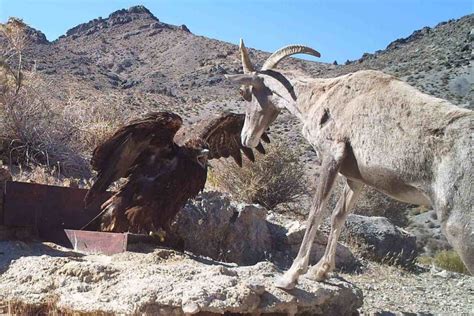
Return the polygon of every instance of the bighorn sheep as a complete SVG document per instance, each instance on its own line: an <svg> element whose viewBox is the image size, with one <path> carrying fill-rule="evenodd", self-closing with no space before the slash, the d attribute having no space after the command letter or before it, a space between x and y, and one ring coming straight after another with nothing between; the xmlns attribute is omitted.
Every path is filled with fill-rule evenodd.
<svg viewBox="0 0 474 316"><path fill-rule="evenodd" d="M278 287L289 289L294 287L300 275L308 272L308 262L311 246L321 220L323 208L332 188L335 177L339 173L345 178L346 184L331 217L331 230L325 254L319 262L309 270L308 277L317 280L323 280L334 269L336 244L342 227L351 208L355 203L364 185L370 186L400 201L434 207L441 222L444 233L471 273L474 273L473 164L473 111L456 107L447 101L427 95L396 78L378 71L366 70L328 79L309 78L293 71L273 70L284 57L299 53L321 56L318 52L308 47L297 45L284 47L270 56L259 71L255 71L242 40L240 48L244 74L228 75L229 79L241 85L241 93L245 100L251 101L246 108L246 117L241 136L243 145L255 147L263 133L276 118L280 111L286 108L303 123L303 134L316 150L321 159L321 174L307 223L306 232L299 251L290 269L276 281Z"/></svg>

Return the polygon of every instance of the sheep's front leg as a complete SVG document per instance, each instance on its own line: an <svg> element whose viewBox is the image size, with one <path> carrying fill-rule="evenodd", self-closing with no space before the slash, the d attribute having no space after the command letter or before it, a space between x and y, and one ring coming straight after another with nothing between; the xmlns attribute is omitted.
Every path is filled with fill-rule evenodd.
<svg viewBox="0 0 474 316"><path fill-rule="evenodd" d="M356 201L362 191L363 185L349 180L344 187L343 193L340 198L331 216L331 231L328 239L328 243L324 255L315 266L311 267L307 275L311 279L321 281L327 278L329 272L335 269L335 255L337 246L337 242L342 228L349 213Z"/></svg>
<svg viewBox="0 0 474 316"><path fill-rule="evenodd" d="M323 214L325 203L330 194L335 179L342 161L345 156L345 143L336 143L331 147L331 152L323 156L321 167L322 172L319 179L319 184L315 195L307 222L307 225L304 237L298 253L290 269L282 276L276 280L276 286L285 289L291 289L295 286L300 275L306 273L308 268L309 256L313 242Z"/></svg>

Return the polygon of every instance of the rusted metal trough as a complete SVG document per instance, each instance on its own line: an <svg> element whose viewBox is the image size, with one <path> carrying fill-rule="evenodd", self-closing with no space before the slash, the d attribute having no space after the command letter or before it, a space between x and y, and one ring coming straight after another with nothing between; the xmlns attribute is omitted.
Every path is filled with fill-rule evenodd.
<svg viewBox="0 0 474 316"><path fill-rule="evenodd" d="M100 205L112 195L108 191L98 198L96 202L85 208L83 199L88 191L84 189L44 185L40 184L6 181L3 187L3 203L0 213L0 224L9 227L30 227L40 240L52 242L70 248L91 253L97 253L112 254L126 251L130 244L140 241L150 241L148 236L123 233L110 233L93 231L98 228L98 224L93 222L83 230L81 229L100 213Z"/></svg>

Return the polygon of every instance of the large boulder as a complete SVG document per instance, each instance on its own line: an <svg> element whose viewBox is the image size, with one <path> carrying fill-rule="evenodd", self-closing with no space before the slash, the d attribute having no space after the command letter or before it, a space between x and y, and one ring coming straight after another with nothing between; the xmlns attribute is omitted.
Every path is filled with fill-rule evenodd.
<svg viewBox="0 0 474 316"><path fill-rule="evenodd" d="M423 253L428 256L433 256L440 251L453 249L452 248L442 231L440 222L434 210L429 210L418 214L410 216L410 223L406 229L416 237L417 248L420 253Z"/></svg>
<svg viewBox="0 0 474 316"><path fill-rule="evenodd" d="M401 228L394 225L385 217L370 217L352 214L347 217L343 236L349 243L357 245L360 250L361 255L369 259L381 262L398 264L403 265L411 265L417 256L416 237Z"/></svg>
<svg viewBox="0 0 474 316"><path fill-rule="evenodd" d="M296 256L302 240L306 226L298 221L286 218L276 213L270 212L258 205L232 202L227 195L219 192L204 192L194 200L190 201L179 215L173 226L174 232L184 240L184 249L195 254L208 257L216 260L236 263L240 265L251 265L261 261L268 260L274 262L281 268L288 268ZM349 271L356 266L357 261L347 247L338 244L336 255L336 266ZM315 264L323 255L328 239L322 234L318 234L311 251L310 264Z"/></svg>
<svg viewBox="0 0 474 316"><path fill-rule="evenodd" d="M173 226L174 231L184 240L185 249L199 255L222 261L238 263L240 265L251 265L268 258L268 254L272 251L272 239L266 219L266 211L263 207L256 205L236 203L231 202L227 195L217 192L204 192L195 199L190 201L179 214Z"/></svg>
<svg viewBox="0 0 474 316"><path fill-rule="evenodd" d="M144 244L139 252L128 252L110 256L100 255L80 255L55 246L50 246L38 243L7 242L0 242L0 313L26 314L50 313L136 314L163 315L188 315L192 314L211 315L228 313L262 315L293 315L297 314L314 315L353 315L362 304L362 291L341 278L332 278L324 282L315 282L303 277L295 289L286 291L274 287L274 279L283 272L270 262L261 262L252 266L240 267L234 264L227 264L166 249L154 249Z"/></svg>

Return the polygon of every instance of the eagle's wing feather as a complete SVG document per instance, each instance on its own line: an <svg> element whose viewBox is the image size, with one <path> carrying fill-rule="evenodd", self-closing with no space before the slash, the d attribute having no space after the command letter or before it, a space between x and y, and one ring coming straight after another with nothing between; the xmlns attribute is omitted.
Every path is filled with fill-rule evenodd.
<svg viewBox="0 0 474 316"><path fill-rule="evenodd" d="M153 231L159 228L167 230L170 222L182 208L188 199L197 195L204 187L206 180L207 170L179 151L186 150L186 148L178 148L168 155L152 162L148 159L148 163L139 163L128 176L127 180L109 200L102 205L103 214L101 224L102 231L121 232L129 231L138 233Z"/></svg>
<svg viewBox="0 0 474 316"><path fill-rule="evenodd" d="M142 153L151 147L155 148L168 147L172 146L174 136L182 124L182 119L177 115L173 113L163 112L148 113L143 119L136 120L121 128L112 136L94 150L91 162L92 168L98 172L97 179L90 189L85 199L86 205L93 201L96 196L102 192L106 191L111 183L127 175Z"/></svg>
<svg viewBox="0 0 474 316"><path fill-rule="evenodd" d="M209 155L209 159L214 159L232 157L239 166L242 166L242 151L246 157L253 162L255 159L253 150L242 145L241 140L241 133L245 119L245 115L228 112L204 125L199 133L199 136L208 143L210 152ZM265 153L263 146L260 142L256 149L261 153ZM269 140L268 136L265 132L262 136L263 141L268 142Z"/></svg>

